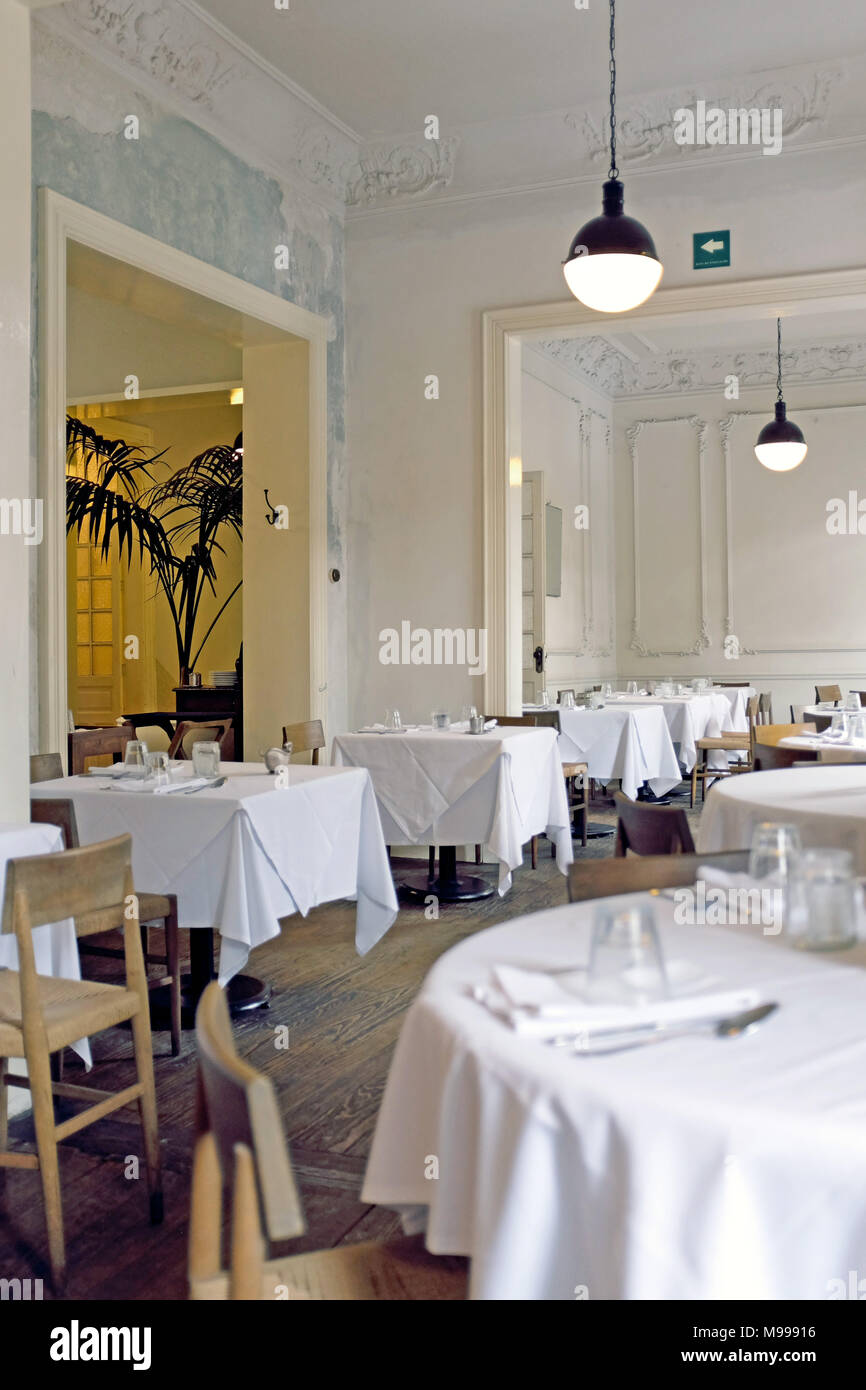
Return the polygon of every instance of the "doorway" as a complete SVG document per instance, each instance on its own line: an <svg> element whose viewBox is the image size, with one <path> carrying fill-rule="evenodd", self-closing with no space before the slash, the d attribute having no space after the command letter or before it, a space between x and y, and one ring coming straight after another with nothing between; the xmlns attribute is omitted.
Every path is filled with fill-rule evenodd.
<svg viewBox="0 0 866 1390"><path fill-rule="evenodd" d="M40 747L64 749L72 695L80 723L98 723L130 702L163 704L167 681L156 660L130 673L127 638L134 635L144 650L159 646L159 610L141 594L135 568L106 557L83 536L73 544L66 536L66 416L70 405L99 412L98 422L111 421L114 437L162 447L155 421L170 419L170 411L217 395L227 408L234 393L243 392L243 520L242 585L234 602L235 626L243 641L244 737L252 749L277 741L282 723L323 716L327 692L326 659L326 349L328 325L324 319L45 189L40 192L42 272L40 279L40 490L46 507L40 578ZM101 303L106 338L79 334L74 353L66 338L73 300L89 290ZM212 646L222 629L215 627L201 652L204 678L233 665ZM92 389L82 390L81 373L88 369ZM138 615L137 630L129 633L131 611ZM292 601L274 603L274 594L287 594ZM181 671L166 667L176 686ZM111 381L99 381L99 371L113 373Z"/></svg>

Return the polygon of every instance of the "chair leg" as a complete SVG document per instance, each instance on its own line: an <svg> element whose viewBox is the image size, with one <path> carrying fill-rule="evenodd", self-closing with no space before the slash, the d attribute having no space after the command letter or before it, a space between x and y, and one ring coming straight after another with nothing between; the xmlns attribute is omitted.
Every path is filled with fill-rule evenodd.
<svg viewBox="0 0 866 1390"><path fill-rule="evenodd" d="M584 792L583 803L581 811L581 831L582 847L587 848L588 822L588 797L585 783L584 785Z"/></svg>
<svg viewBox="0 0 866 1390"><path fill-rule="evenodd" d="M143 1089L139 1102L139 1110L146 1161L150 1207L150 1218L152 1225L160 1224L163 1218L163 1202L160 1157L150 1024L146 1003L144 1008L131 1019L137 1075L138 1080Z"/></svg>
<svg viewBox="0 0 866 1390"><path fill-rule="evenodd" d="M66 1263L59 1167L49 1053L45 1052L28 1058L28 1069L33 1109L33 1117L48 1239L52 1288L58 1295L63 1292L66 1275Z"/></svg>
<svg viewBox="0 0 866 1390"><path fill-rule="evenodd" d="M475 861L476 865L482 865L482 846L479 844L475 844Z"/></svg>
<svg viewBox="0 0 866 1390"><path fill-rule="evenodd" d="M435 846L431 845L429 848L428 857L428 878L432 879L435 874Z"/></svg>
<svg viewBox="0 0 866 1390"><path fill-rule="evenodd" d="M531 865L533 870L537 869L537 845L538 841L537 836L533 835L531 839Z"/></svg>
<svg viewBox="0 0 866 1390"><path fill-rule="evenodd" d="M8 1144L8 1088L6 1084L6 1075L8 1068L8 1059L0 1056L0 1152L6 1151ZM5 1174L6 1169L0 1166L0 1175Z"/></svg>
<svg viewBox="0 0 866 1390"><path fill-rule="evenodd" d="M696 757L693 767L691 777L690 809L694 809L697 787L698 765L698 758Z"/></svg>
<svg viewBox="0 0 866 1390"><path fill-rule="evenodd" d="M167 969L171 976L170 995L170 1028L172 1056L178 1056L181 1049L181 982L179 929L176 898L172 896L169 900L171 904L171 910L164 923Z"/></svg>

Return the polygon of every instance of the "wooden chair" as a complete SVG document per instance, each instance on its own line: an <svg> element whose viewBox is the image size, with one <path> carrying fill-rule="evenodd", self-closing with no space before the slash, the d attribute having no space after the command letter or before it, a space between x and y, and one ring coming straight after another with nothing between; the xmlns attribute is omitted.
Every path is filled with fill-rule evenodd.
<svg viewBox="0 0 866 1390"><path fill-rule="evenodd" d="M293 1256L266 1258L265 1241L283 1240L304 1232L304 1220L283 1135L275 1092L271 1080L238 1057L235 1050L224 992L213 982L207 987L197 1008L196 1029L199 1057L197 1132L193 1171L189 1250L190 1297L194 1300L272 1300L276 1298L340 1301L391 1300L458 1300L466 1298L466 1262L460 1258L430 1256L418 1238L381 1243L364 1242ZM233 1191L230 1270L222 1269L221 1244L223 1189L231 1183Z"/></svg>
<svg viewBox="0 0 866 1390"><path fill-rule="evenodd" d="M144 965L156 964L164 967L164 973L147 980L148 990L168 987L170 1006L170 1032L172 1056L179 1056L181 1039L181 974L179 954L179 929L176 896L139 893L138 897ZM80 847L73 800L64 798L32 798L30 804L30 820L58 826L63 830L65 849L76 849ZM125 950L86 939L79 941L79 954L114 959L125 959ZM164 953L150 953L148 927L161 923L164 928ZM58 1060L57 1077L62 1080L62 1052ZM35 755L50 758L60 755Z"/></svg>
<svg viewBox="0 0 866 1390"><path fill-rule="evenodd" d="M841 687L837 684L831 685L816 685L815 690L816 692L815 697L816 703L820 703L832 701L837 704L841 701L842 697Z"/></svg>
<svg viewBox="0 0 866 1390"><path fill-rule="evenodd" d="M829 713L805 709L803 719L810 727L810 732L820 733L829 728L832 722L832 715Z"/></svg>
<svg viewBox="0 0 866 1390"><path fill-rule="evenodd" d="M30 785L41 782L62 779L64 775L61 755L56 753L30 755Z"/></svg>
<svg viewBox="0 0 866 1390"><path fill-rule="evenodd" d="M77 775L86 771L86 764L91 758L111 756L113 762L122 761L125 755L126 744L134 737L134 730L128 725L86 729L78 729L68 734L68 764L70 775Z"/></svg>
<svg viewBox="0 0 866 1390"><path fill-rule="evenodd" d="M770 725L773 723L772 696L772 692L763 692L759 694L759 699L757 723L763 725Z"/></svg>
<svg viewBox="0 0 866 1390"><path fill-rule="evenodd" d="M322 723L319 719L283 726L282 732L284 745L289 740L293 745L293 754L311 751L311 765L319 765L319 750L327 746Z"/></svg>
<svg viewBox="0 0 866 1390"><path fill-rule="evenodd" d="M709 736L696 740L698 753L691 775L690 808L694 808L698 781L701 781L701 798L705 801L706 781L752 770L752 749L755 729L759 715L760 696L756 695L749 698L747 703L748 731L741 733L732 731L724 732L719 736ZM709 768L707 760L708 753L715 750L729 752L745 752L748 756L739 763L722 768Z"/></svg>
<svg viewBox="0 0 866 1390"><path fill-rule="evenodd" d="M620 791L615 796L618 817L614 853L616 857L624 857L630 849L636 855L693 854L695 847L685 812L680 808L658 806L648 802L634 802Z"/></svg>
<svg viewBox="0 0 866 1390"><path fill-rule="evenodd" d="M0 1166L40 1170L48 1235L51 1275L55 1291L62 1292L65 1276L65 1249L57 1144L64 1139L131 1102L138 1101L146 1163L151 1222L158 1224L163 1215L159 1145L146 981L131 865L132 838L127 835L81 849L12 860L7 865L2 931L16 933L19 969L0 971ZM126 986L39 976L35 969L32 929L73 916L79 935L116 929L123 931L126 967ZM116 1094L51 1080L51 1056L81 1037L92 1036L126 1021L131 1021L137 1081ZM37 1153L8 1151L7 1094L8 1085L28 1086L32 1094ZM53 1095L89 1102L87 1109L57 1124L54 1114ZM25 1058L27 1076L10 1075L6 1063L9 1058Z"/></svg>
<svg viewBox="0 0 866 1390"><path fill-rule="evenodd" d="M803 723L805 720L805 706L796 705L790 704L790 718L792 723Z"/></svg>
<svg viewBox="0 0 866 1390"><path fill-rule="evenodd" d="M198 741L213 741L219 743L221 755L230 760L233 753L233 737L232 720L228 718L214 718L209 720L198 722L180 720L177 725L169 746L168 753L169 758L184 760L192 758L192 745Z"/></svg>
<svg viewBox="0 0 866 1390"><path fill-rule="evenodd" d="M572 689L560 689L557 693L557 704L562 704L562 699L564 695L570 695L575 698L575 689L571 688Z"/></svg>
<svg viewBox="0 0 866 1390"><path fill-rule="evenodd" d="M726 679L720 679L714 683L729 688L748 688L751 684L751 680L739 681L734 681Z"/></svg>
<svg viewBox="0 0 866 1390"><path fill-rule="evenodd" d="M696 882L698 866L703 865L712 866L730 872L745 872L748 866L749 850L704 854L691 853L652 855L637 857L579 861L570 866L568 881L569 902L578 902L635 892L659 890L690 886Z"/></svg>

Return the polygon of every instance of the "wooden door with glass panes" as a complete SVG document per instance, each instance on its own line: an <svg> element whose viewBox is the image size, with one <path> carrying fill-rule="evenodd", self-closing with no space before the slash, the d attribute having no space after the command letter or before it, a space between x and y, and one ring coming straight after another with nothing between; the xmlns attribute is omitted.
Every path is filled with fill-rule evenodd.
<svg viewBox="0 0 866 1390"><path fill-rule="evenodd" d="M118 564L114 555L104 556L100 548L73 536L70 540L74 561L72 591L74 610L73 634L74 640L70 674L70 703L77 725L110 725L122 711L121 662L121 584Z"/></svg>

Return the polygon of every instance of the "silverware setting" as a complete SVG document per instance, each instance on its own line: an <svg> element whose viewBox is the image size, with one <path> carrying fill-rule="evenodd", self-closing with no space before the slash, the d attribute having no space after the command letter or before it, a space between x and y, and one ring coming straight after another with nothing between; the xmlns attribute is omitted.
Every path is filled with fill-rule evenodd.
<svg viewBox="0 0 866 1390"><path fill-rule="evenodd" d="M221 776L198 787L189 788L180 793L182 795L190 795L208 789L215 789L221 787L227 780L226 776Z"/></svg>
<svg viewBox="0 0 866 1390"><path fill-rule="evenodd" d="M681 1037L708 1034L726 1039L744 1036L753 1031L779 1007L778 1002L770 1002L735 1015L678 1025L650 1024L606 1030L589 1037L583 1032L560 1035L551 1040L551 1046L567 1050L573 1056L588 1056L609 1055Z"/></svg>

